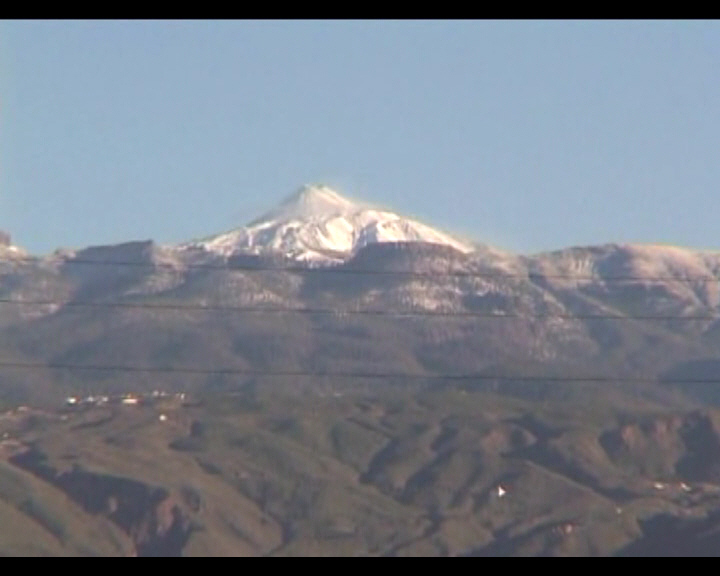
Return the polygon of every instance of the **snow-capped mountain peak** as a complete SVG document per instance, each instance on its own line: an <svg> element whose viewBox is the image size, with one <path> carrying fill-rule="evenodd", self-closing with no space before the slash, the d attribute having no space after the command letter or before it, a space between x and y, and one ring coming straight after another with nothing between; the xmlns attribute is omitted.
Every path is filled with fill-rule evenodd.
<svg viewBox="0 0 720 576"><path fill-rule="evenodd" d="M334 190L324 185L305 185L278 206L244 227L230 232L180 246L186 249L199 249L224 256L242 253L258 254L265 253L281 253L285 256L302 261L330 262L341 262L351 257L356 250L372 243L399 242L424 242L449 246L465 253L473 251L473 247L449 235L416 221L386 210L348 199Z"/></svg>
<svg viewBox="0 0 720 576"><path fill-rule="evenodd" d="M321 185L305 185L292 195L286 199L276 208L255 221L251 225L264 221L284 219L305 219L322 218L331 216L351 213L362 209L360 203L352 201L327 186Z"/></svg>

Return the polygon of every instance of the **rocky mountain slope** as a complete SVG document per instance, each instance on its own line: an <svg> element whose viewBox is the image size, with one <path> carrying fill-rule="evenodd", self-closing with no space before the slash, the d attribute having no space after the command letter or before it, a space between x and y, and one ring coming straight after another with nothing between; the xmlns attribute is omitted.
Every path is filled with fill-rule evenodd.
<svg viewBox="0 0 720 576"><path fill-rule="evenodd" d="M305 187L274 210L244 228L204 240L167 247L150 241L58 252L46 258L32 258L13 247L0 254L0 337L7 363L131 366L204 370L211 366L267 378L283 373L393 375L401 379L427 377L527 378L660 380L668 372L680 381L688 374L677 369L715 358L720 350L720 254L661 246L611 245L572 249L530 256L515 255L488 246L472 245L409 219L354 202L325 187ZM63 370L49 370L41 379L46 382L96 380L97 373L66 375ZM18 370L7 370L4 390L28 388ZM126 373L104 374L106 383ZM207 374L197 374L193 381L209 380Z"/></svg>

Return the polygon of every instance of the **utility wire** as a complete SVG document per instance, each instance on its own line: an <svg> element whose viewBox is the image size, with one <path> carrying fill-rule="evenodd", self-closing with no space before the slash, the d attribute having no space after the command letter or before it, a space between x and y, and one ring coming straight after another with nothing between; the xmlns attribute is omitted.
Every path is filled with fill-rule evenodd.
<svg viewBox="0 0 720 576"><path fill-rule="evenodd" d="M464 271L424 272L408 270L386 270L354 268L344 265L317 267L295 266L261 266L237 264L232 263L216 264L144 262L74 259L63 259L56 262L61 265L74 266L130 267L152 269L167 269L175 271L196 270L256 273L280 272L304 275L319 274L332 275L378 276L412 278L422 279L449 278L516 279L533 281L554 280L617 282L647 281L652 282L711 283L720 282L720 277L712 275L699 276L634 276L630 275L610 276L562 274L545 274L537 272L517 273L482 271ZM10 261L16 263L36 264L53 261L34 258L17 258Z"/></svg>
<svg viewBox="0 0 720 576"><path fill-rule="evenodd" d="M0 368L35 371L87 371L133 373L166 374L260 377L311 378L364 379L389 380L398 379L411 380L491 381L552 382L608 383L612 382L639 383L688 384L720 384L720 378L680 379L663 379L646 377L606 376L551 376L468 374L429 374L361 372L316 372L289 370L274 371L230 368L155 367L128 365L99 365L83 364L18 362L0 361Z"/></svg>
<svg viewBox="0 0 720 576"><path fill-rule="evenodd" d="M374 309L358 310L297 307L297 308L282 307L278 308L222 305L184 304L174 304L138 302L106 302L72 301L64 302L48 300L20 300L8 298L0 298L0 305L22 306L26 307L57 306L61 308L81 308L171 311L192 311L247 314L284 314L342 316L356 316L418 318L434 317L453 318L521 319L570 320L609 320L632 321L702 321L711 322L720 320L720 315L630 315L608 314L572 314L508 312L452 311L417 310L413 311L378 310Z"/></svg>

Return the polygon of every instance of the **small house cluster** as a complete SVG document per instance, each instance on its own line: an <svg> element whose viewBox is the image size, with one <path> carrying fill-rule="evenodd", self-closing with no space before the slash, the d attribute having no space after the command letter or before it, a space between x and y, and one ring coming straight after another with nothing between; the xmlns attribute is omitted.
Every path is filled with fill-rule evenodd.
<svg viewBox="0 0 720 576"><path fill-rule="evenodd" d="M171 398L174 398L180 401L184 401L187 396L183 393L172 394L164 391L155 390L150 394L136 394L128 393L116 396L90 396L84 397L70 396L65 399L65 405L69 407L92 406L118 405L127 406L138 406L148 401Z"/></svg>

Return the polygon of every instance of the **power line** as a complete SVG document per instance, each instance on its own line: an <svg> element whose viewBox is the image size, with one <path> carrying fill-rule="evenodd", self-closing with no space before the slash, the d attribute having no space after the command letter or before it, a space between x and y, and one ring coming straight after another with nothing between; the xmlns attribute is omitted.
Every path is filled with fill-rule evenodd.
<svg viewBox="0 0 720 576"><path fill-rule="evenodd" d="M273 378L327 378L350 379L403 380L494 381L537 382L616 383L709 384L720 384L720 378L682 379L663 379L646 377L606 376L552 376L469 374L430 374L359 372L315 372L291 370L280 370L276 371L229 368L154 367L127 365L97 365L83 364L12 362L0 361L0 369L67 371L105 372L163 374L174 374L204 376L235 376Z"/></svg>
<svg viewBox="0 0 720 576"><path fill-rule="evenodd" d="M128 309L133 310L174 311L195 311L223 313L254 314L295 314L300 315L357 316L415 318L435 317L454 318L519 319L572 320L610 320L633 321L720 321L720 315L632 315L604 314L552 314L513 312L447 311L419 310L411 311L379 310L375 309L357 310L344 309L340 310L321 308L282 308L237 306L225 305L177 304L122 302L104 302L74 301L64 302L48 300L20 300L8 298L0 298L0 304L31 307L36 306L56 306L64 308Z"/></svg>
<svg viewBox="0 0 720 576"><path fill-rule="evenodd" d="M274 272L300 274L322 274L399 277L423 279L452 278L526 280L533 281L554 280L615 282L647 281L652 282L711 283L720 282L720 277L712 275L699 276L635 276L629 275L609 276L562 274L545 274L537 272L517 273L482 271L441 271L425 272L406 270L386 270L353 268L343 265L316 267L295 265L291 266L266 266L228 263L219 264L144 262L74 259L63 259L60 264L64 265L91 266L130 267L152 269L222 271L230 272L234 271L251 273ZM38 258L14 258L13 263L39 264L43 261Z"/></svg>

